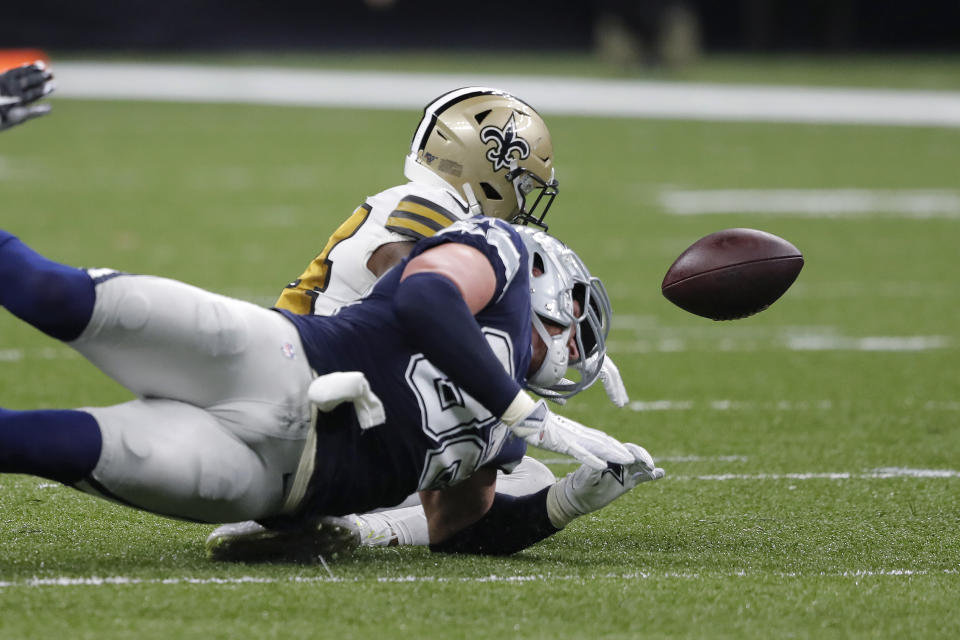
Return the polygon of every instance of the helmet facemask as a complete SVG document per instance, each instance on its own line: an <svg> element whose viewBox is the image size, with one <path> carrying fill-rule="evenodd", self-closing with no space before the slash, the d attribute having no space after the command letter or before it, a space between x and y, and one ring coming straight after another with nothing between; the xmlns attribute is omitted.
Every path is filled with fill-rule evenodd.
<svg viewBox="0 0 960 640"><path fill-rule="evenodd" d="M531 299L533 315L533 327L548 349L543 363L528 379L527 387L542 397L568 398L588 387L598 378L605 355L605 341L609 331L612 311L607 293L601 281L591 275L577 255L556 239L530 228L520 227L521 235L530 255L531 283ZM570 362L568 343L575 326L576 330L574 336L578 357ZM549 335L545 322L564 328L556 335Z"/></svg>
<svg viewBox="0 0 960 640"><path fill-rule="evenodd" d="M543 221L559 191L559 185L551 168L549 179L545 180L533 172L522 167L514 160L506 178L513 186L518 205L518 212L511 221L516 224L532 224L545 231L549 228ZM528 209L527 205L528 197L534 190L538 191L537 196ZM538 216L537 210L543 202L543 207Z"/></svg>

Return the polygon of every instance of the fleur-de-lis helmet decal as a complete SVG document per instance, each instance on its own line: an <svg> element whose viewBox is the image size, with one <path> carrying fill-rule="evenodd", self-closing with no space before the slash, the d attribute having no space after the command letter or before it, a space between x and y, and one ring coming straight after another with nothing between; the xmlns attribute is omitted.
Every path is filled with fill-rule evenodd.
<svg viewBox="0 0 960 640"><path fill-rule="evenodd" d="M487 151L486 157L493 165L494 171L510 168L510 162L511 154L515 151L519 153L518 159L527 159L530 153L530 147L526 140L516 134L515 116L512 112L509 119L502 129L492 125L484 126L480 132L480 139L485 143L493 142L494 146Z"/></svg>
<svg viewBox="0 0 960 640"><path fill-rule="evenodd" d="M479 214L545 227L543 220L558 192L553 166L553 149L550 134L541 116L528 104L504 91L487 87L464 87L443 94L428 104L412 139L403 172L410 181L447 186L459 201L464 217Z"/></svg>

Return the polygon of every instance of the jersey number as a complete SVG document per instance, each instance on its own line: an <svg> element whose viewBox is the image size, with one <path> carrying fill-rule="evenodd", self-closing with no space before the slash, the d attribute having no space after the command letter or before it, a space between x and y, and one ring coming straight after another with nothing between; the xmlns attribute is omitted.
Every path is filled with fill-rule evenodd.
<svg viewBox="0 0 960 640"><path fill-rule="evenodd" d="M427 453L418 488L422 490L441 489L464 480L499 452L509 433L508 428L476 400L457 386L421 354L412 356L406 372L406 379L420 406L422 430L438 444ZM513 372L512 345L509 334L485 327L483 331L488 342L511 376Z"/></svg>
<svg viewBox="0 0 960 640"><path fill-rule="evenodd" d="M326 290L330 282L333 263L329 256L333 249L340 243L356 234L369 217L371 206L365 203L356 209L353 213L334 233L328 240L323 250L311 263L300 277L285 288L275 306L299 314L314 314L317 297Z"/></svg>

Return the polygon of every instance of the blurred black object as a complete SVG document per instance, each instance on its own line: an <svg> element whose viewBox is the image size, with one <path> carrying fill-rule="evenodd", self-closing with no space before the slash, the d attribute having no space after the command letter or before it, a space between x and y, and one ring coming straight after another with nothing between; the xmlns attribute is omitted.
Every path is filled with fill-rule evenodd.
<svg viewBox="0 0 960 640"><path fill-rule="evenodd" d="M5 4L0 21L0 41L3 47L35 46L53 49L94 50L216 51L221 50L389 50L485 49L509 52L540 50L587 51L594 47L597 22L612 15L631 28L641 43L657 43L664 13L679 7L694 18L681 23L694 26L696 39L709 51L960 51L960 0L692 0L586 0L563 2L552 0L488 0L458 4L439 0L342 0L337 2L242 0L176 0L132 2L109 0L14 0Z"/></svg>

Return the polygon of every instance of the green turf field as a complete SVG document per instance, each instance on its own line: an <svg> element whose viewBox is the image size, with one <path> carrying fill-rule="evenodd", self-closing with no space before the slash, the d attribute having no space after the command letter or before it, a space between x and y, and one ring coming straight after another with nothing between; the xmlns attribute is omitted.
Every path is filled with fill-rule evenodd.
<svg viewBox="0 0 960 640"><path fill-rule="evenodd" d="M657 202L663 189L957 189L960 130L551 118L562 192L550 217L551 229L571 244L611 290L616 315L611 347L635 404L619 411L593 388L561 412L648 448L669 474L520 555L505 559L434 557L422 549L370 550L331 567L334 579L321 567L211 565L204 558L202 541L213 527L176 522L118 507L35 478L0 476L0 638L394 638L770 638L957 637L960 633L960 327L960 285L956 278L960 220L947 216L912 220L892 212L849 218L742 215L671 216ZM59 101L51 117L0 137L0 224L48 255L64 262L170 276L267 305L321 248L331 230L367 196L401 181L402 159L420 113L232 106ZM736 323L715 323L685 314L660 297L659 283L668 265L687 245L708 232L732 226L759 227L786 237L804 251L808 263L794 288L768 312ZM17 409L116 403L129 395L69 351L4 313L0 314L0 406ZM947 477L920 477L916 470L947 470ZM574 467L554 463L558 475Z"/></svg>

